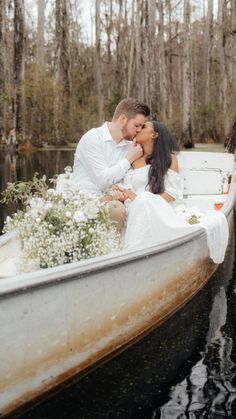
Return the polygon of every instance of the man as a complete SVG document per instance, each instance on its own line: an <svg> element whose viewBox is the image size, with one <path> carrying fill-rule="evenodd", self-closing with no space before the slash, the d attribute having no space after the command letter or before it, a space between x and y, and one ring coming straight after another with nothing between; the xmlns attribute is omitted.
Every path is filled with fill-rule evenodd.
<svg viewBox="0 0 236 419"><path fill-rule="evenodd" d="M136 135L140 131L150 115L150 111L148 106L133 98L128 98L121 101L116 108L111 122L105 122L101 127L92 129L83 135L76 149L73 170L73 180L81 189L101 195L106 193L112 186L123 178L129 169L133 161L141 157L143 153L141 146L132 141ZM118 228L121 228L125 217L123 205L118 201L110 204L110 216L118 222Z"/></svg>

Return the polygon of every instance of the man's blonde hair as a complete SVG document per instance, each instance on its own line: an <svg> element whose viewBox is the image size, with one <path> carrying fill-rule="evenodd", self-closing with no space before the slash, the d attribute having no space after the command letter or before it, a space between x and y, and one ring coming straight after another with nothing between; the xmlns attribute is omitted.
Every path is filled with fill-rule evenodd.
<svg viewBox="0 0 236 419"><path fill-rule="evenodd" d="M114 121L118 119L120 115L124 114L128 119L134 118L136 115L141 114L145 116L145 117L149 117L150 113L150 110L148 106L134 98L126 98L121 101L117 106L114 112L113 119L112 117L113 121Z"/></svg>

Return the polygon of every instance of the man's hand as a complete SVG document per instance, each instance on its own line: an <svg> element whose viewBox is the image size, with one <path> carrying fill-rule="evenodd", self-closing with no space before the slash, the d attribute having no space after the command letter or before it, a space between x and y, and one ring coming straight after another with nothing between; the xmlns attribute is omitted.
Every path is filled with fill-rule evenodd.
<svg viewBox="0 0 236 419"><path fill-rule="evenodd" d="M136 143L136 140L135 137L130 148L126 156L127 159L130 163L131 164L136 160L140 158L143 154L143 150L141 146L141 145Z"/></svg>

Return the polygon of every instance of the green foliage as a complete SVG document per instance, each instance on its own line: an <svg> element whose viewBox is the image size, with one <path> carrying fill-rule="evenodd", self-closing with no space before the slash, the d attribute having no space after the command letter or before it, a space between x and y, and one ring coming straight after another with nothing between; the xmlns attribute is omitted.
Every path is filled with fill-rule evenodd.
<svg viewBox="0 0 236 419"><path fill-rule="evenodd" d="M53 77L48 73L44 72L39 75L37 81L35 78L35 66L32 66L27 69L25 87L25 111L24 115L25 127L25 135L27 139L31 140L32 144L41 145L48 142L53 143L55 142L54 117L55 89Z"/></svg>
<svg viewBox="0 0 236 419"><path fill-rule="evenodd" d="M182 117L181 112L179 107L175 107L173 110L173 117L166 121L165 122L171 133L178 143L180 143L181 136L182 132ZM159 119L162 121L162 118Z"/></svg>
<svg viewBox="0 0 236 419"><path fill-rule="evenodd" d="M107 112L106 112L110 118L111 118L113 114L116 107L122 98L119 92L114 90L113 90L110 97L107 102L107 107L106 105Z"/></svg>
<svg viewBox="0 0 236 419"><path fill-rule="evenodd" d="M193 114L194 119L195 133L194 133L197 140L205 143L209 143L214 141L218 141L221 137L222 133L222 125L220 117L219 119L220 110L217 103L213 102L208 104L201 103L203 102L196 101Z"/></svg>
<svg viewBox="0 0 236 419"><path fill-rule="evenodd" d="M7 188L1 193L2 199L1 197L0 203L7 204L11 202L23 204L24 205L28 199L34 195L36 196L45 197L47 192L48 186L46 182L46 178L45 174L41 179L38 178L38 174L36 172L32 181L18 181L14 183L7 183ZM54 181L49 181L52 182Z"/></svg>
<svg viewBox="0 0 236 419"><path fill-rule="evenodd" d="M36 70L34 65L29 65L27 69L25 83L25 110L24 117L26 138L36 145L51 144L64 144L77 141L82 136L84 132L93 127L98 125L97 97L92 88L94 81L92 76L93 72L92 61L86 59L86 55L82 60L81 66L72 62L71 69L71 96L69 100L60 93L61 88L60 84L56 84L54 75L48 71L41 72L35 80L35 72ZM58 97L62 98L58 101Z"/></svg>
<svg viewBox="0 0 236 419"><path fill-rule="evenodd" d="M10 99L8 95L3 93L1 94L0 95L0 105L7 103L7 104L10 103Z"/></svg>
<svg viewBox="0 0 236 419"><path fill-rule="evenodd" d="M188 219L188 223L191 225L192 225L196 224L200 222L199 219L196 215L192 215L191 218Z"/></svg>
<svg viewBox="0 0 236 419"><path fill-rule="evenodd" d="M212 108L211 104L205 104L201 102L196 102L194 110L196 113L197 114L205 117L209 117L211 116L213 112L213 108Z"/></svg>

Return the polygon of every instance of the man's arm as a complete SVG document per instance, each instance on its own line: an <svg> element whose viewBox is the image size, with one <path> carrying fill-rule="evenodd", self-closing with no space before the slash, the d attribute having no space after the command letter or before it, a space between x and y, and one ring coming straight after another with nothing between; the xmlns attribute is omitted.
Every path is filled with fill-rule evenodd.
<svg viewBox="0 0 236 419"><path fill-rule="evenodd" d="M93 133L89 133L84 135L81 139L76 151L75 158L84 165L89 176L91 181L102 191L106 191L113 184L121 180L125 175L130 167L131 162L135 160L133 159L142 152L135 146L131 146L131 150L128 151L127 156L121 159L116 164L109 168L105 159L103 147L103 143L97 135Z"/></svg>

